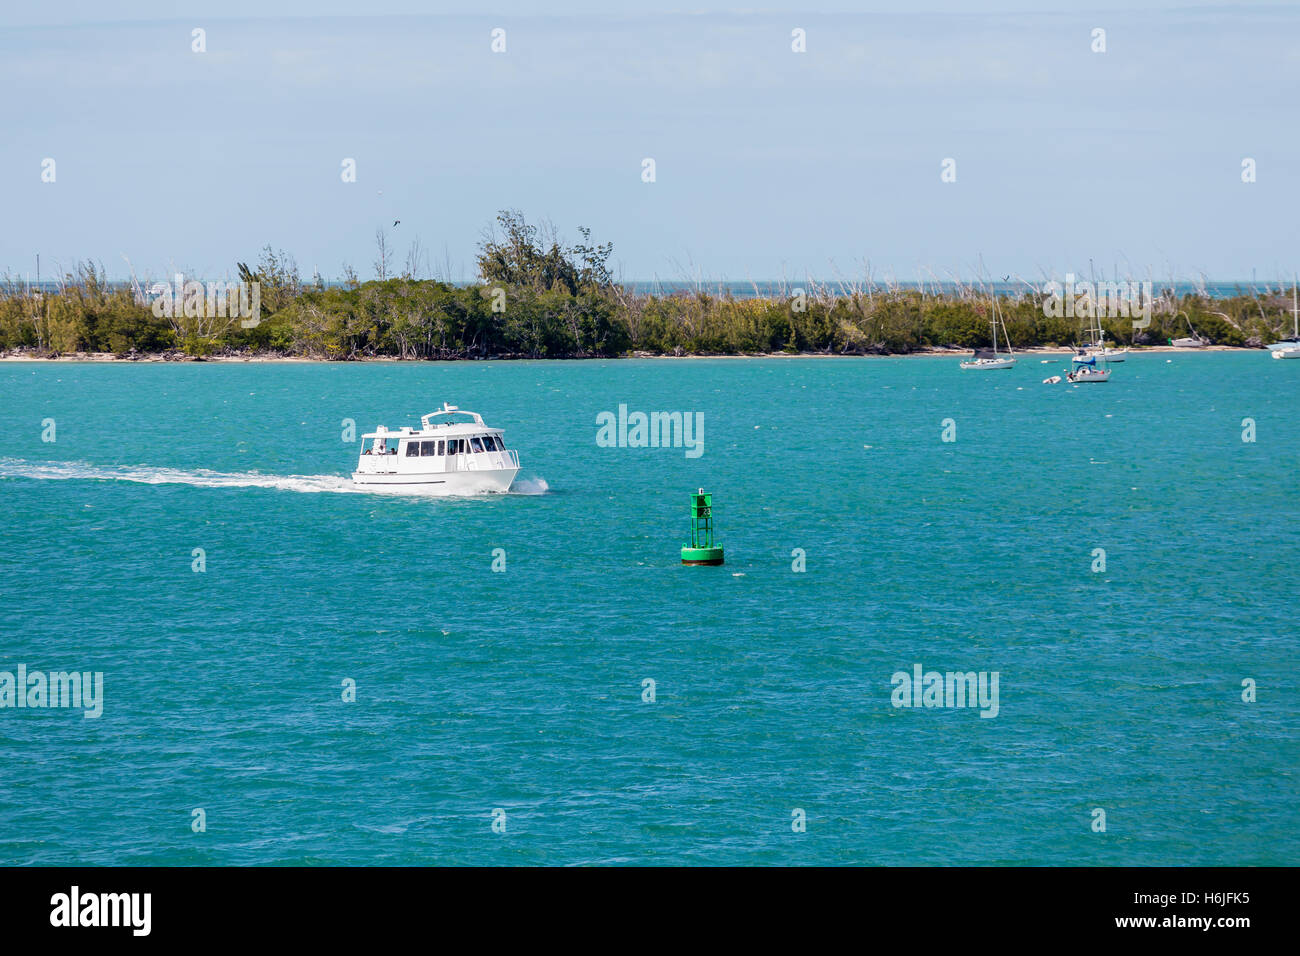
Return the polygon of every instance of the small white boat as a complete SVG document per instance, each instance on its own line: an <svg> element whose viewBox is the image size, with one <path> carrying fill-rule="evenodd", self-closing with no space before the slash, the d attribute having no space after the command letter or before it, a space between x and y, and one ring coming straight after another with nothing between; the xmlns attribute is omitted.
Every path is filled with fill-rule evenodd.
<svg viewBox="0 0 1300 956"><path fill-rule="evenodd" d="M1291 347L1279 349L1274 349L1270 352L1273 359L1300 359L1300 345L1292 345Z"/></svg>
<svg viewBox="0 0 1300 956"><path fill-rule="evenodd" d="M1207 345L1206 341L1198 337L1182 337L1184 338L1171 339L1169 344L1173 347L1178 348L1203 348Z"/></svg>
<svg viewBox="0 0 1300 956"><path fill-rule="evenodd" d="M1072 383L1105 382L1109 380L1111 369L1099 369L1090 365L1080 365L1067 374L1066 380Z"/></svg>
<svg viewBox="0 0 1300 956"><path fill-rule="evenodd" d="M352 477L356 484L427 492L443 495L467 495L507 492L520 468L518 454L504 445L502 430L486 426L481 415L445 403L441 410L422 416L420 429L406 427L391 431L384 426L362 436L362 449L357 468ZM472 417L472 422L456 421L436 423L432 419L455 415Z"/></svg>

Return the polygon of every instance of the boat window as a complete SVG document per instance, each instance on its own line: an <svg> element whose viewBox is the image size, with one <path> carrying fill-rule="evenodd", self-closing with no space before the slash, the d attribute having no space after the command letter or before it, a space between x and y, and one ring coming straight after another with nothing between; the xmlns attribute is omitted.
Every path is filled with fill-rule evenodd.
<svg viewBox="0 0 1300 956"><path fill-rule="evenodd" d="M504 452L506 449L503 440L501 436L498 435L494 437L496 449L498 451Z"/></svg>
<svg viewBox="0 0 1300 956"><path fill-rule="evenodd" d="M427 440L420 443L422 447L421 452L422 456L432 456L438 454L438 442L433 440Z"/></svg>
<svg viewBox="0 0 1300 956"><path fill-rule="evenodd" d="M419 442L413 441L406 442L406 457L417 457L420 453Z"/></svg>
<svg viewBox="0 0 1300 956"><path fill-rule="evenodd" d="M474 453L480 453L484 451L482 443L479 436L473 436L469 439L471 448Z"/></svg>
<svg viewBox="0 0 1300 956"><path fill-rule="evenodd" d="M459 439L447 439L447 455L453 455L458 454Z"/></svg>
<svg viewBox="0 0 1300 956"><path fill-rule="evenodd" d="M436 454L440 456L445 454L445 441L441 440L436 442L437 448Z"/></svg>

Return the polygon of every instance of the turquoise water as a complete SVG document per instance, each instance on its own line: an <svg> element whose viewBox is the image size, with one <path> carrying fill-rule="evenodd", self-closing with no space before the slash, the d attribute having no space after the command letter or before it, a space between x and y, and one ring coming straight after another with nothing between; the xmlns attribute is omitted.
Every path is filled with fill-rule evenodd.
<svg viewBox="0 0 1300 956"><path fill-rule="evenodd" d="M1040 385L1063 364L1026 358L1011 372L961 373L955 359L816 359L325 365L1 364L0 669L103 671L103 716L58 709L0 709L0 864L603 864L1299 864L1300 661L1296 624L1300 367L1255 352L1134 357L1106 385ZM456 500L357 494L345 482L358 448L341 440L343 425L410 424L445 401L481 412L521 453L523 494ZM596 415L624 403L632 410L703 412L705 451L596 447ZM924 669L999 672L999 711L891 706L892 674ZM713 491L725 567L681 568L689 491ZM1256 421L1256 442L1242 442L1243 418ZM1246 678L1259 684L1255 703L1241 701ZM1106 833L1092 832L1094 808L1106 811ZM42 420L54 419L56 442L42 442ZM945 418L956 422L956 442L940 440ZM207 571L192 571L193 548L203 548ZM1093 573L1094 548L1106 550L1106 571ZM492 572L493 549L505 550L506 571ZM792 571L794 548L806 552L806 572ZM206 832L192 832L194 809L206 812Z"/></svg>

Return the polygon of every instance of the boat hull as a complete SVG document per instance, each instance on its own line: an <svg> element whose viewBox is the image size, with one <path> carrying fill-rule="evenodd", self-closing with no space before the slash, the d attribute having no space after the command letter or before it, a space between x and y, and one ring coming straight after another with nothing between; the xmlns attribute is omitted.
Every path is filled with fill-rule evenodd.
<svg viewBox="0 0 1300 956"><path fill-rule="evenodd" d="M1105 370L1095 370L1083 368L1071 373L1067 376L1067 380L1072 383L1104 382L1108 381L1111 373L1109 369Z"/></svg>
<svg viewBox="0 0 1300 956"><path fill-rule="evenodd" d="M369 489L402 493L456 496L468 496L508 492L520 468L417 473L368 473L354 472L352 476L355 485Z"/></svg>
<svg viewBox="0 0 1300 956"><path fill-rule="evenodd" d="M1300 359L1300 347L1294 348L1273 350L1271 353L1272 358L1277 359Z"/></svg>
<svg viewBox="0 0 1300 956"><path fill-rule="evenodd" d="M1016 361L1014 358L1006 359L965 361L960 363L962 369L971 370L988 370L1005 369L1013 367Z"/></svg>
<svg viewBox="0 0 1300 956"><path fill-rule="evenodd" d="M1117 363L1125 361L1127 354L1127 350L1119 351L1089 351L1082 355L1075 355L1071 361L1075 364L1090 364L1090 361L1105 361L1111 363Z"/></svg>

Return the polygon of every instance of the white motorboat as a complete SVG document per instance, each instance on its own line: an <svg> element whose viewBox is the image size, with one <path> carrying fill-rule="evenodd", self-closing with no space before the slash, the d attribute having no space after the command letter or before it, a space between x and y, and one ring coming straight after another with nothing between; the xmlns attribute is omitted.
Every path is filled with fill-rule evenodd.
<svg viewBox="0 0 1300 956"><path fill-rule="evenodd" d="M486 426L481 415L445 403L441 410L422 416L419 430L406 426L393 431L383 426L362 436L362 449L357 468L352 477L355 484L445 495L468 495L507 492L520 468L518 454L504 445L502 430ZM468 415L473 421L433 422L434 418Z"/></svg>
<svg viewBox="0 0 1300 956"><path fill-rule="evenodd" d="M1270 353L1273 359L1300 359L1300 345L1292 344L1290 348L1274 349Z"/></svg>
<svg viewBox="0 0 1300 956"><path fill-rule="evenodd" d="M1204 348L1210 344L1209 340L1200 336L1191 323L1190 318L1185 311L1180 310L1178 314L1182 315L1186 321L1191 335L1187 337L1173 338L1169 339L1169 345L1176 348Z"/></svg>

